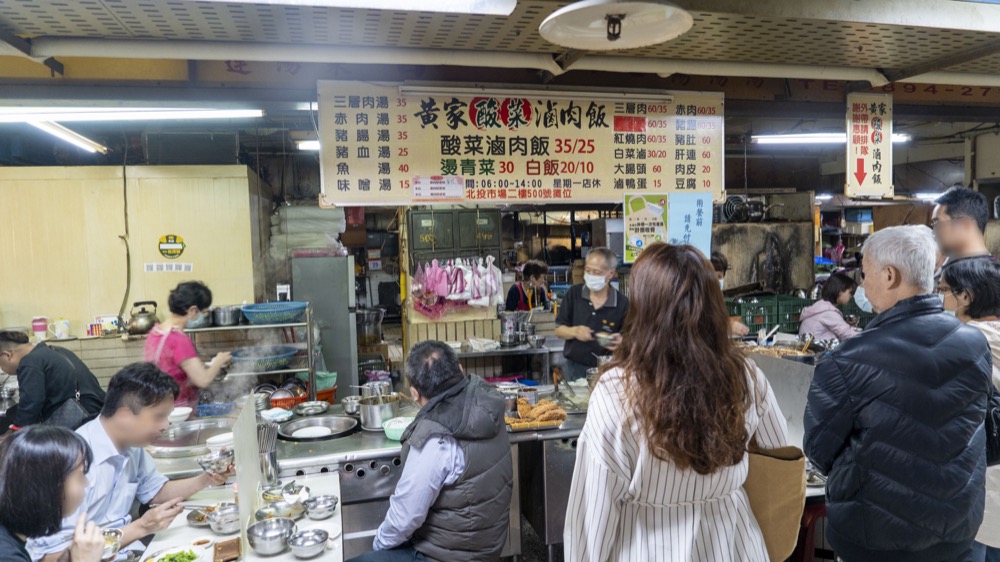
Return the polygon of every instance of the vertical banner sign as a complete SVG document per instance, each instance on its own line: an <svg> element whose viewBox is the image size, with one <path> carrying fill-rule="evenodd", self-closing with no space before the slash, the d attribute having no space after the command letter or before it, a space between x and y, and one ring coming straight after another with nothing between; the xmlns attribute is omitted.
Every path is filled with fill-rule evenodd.
<svg viewBox="0 0 1000 562"><path fill-rule="evenodd" d="M652 195L626 195L624 200L625 224L625 263L633 263L642 251L651 244L657 242L668 242L672 244L692 244L708 258L711 251L712 198L709 193L675 193Z"/></svg>
<svg viewBox="0 0 1000 562"><path fill-rule="evenodd" d="M460 202L491 204L512 202L619 202L626 193L694 192L710 194L713 200L722 200L724 175L723 95L719 93L677 92L603 94L572 91L491 91L447 86L419 88L387 84L322 81L318 83L323 205L348 205L432 203L456 202L456 186L461 188Z"/></svg>
<svg viewBox="0 0 1000 562"><path fill-rule="evenodd" d="M848 197L865 197L880 198L893 196L892 167L892 121L893 107L891 94L864 94L855 93L847 95L847 105L846 126L847 136L846 153L847 177L845 192Z"/></svg>

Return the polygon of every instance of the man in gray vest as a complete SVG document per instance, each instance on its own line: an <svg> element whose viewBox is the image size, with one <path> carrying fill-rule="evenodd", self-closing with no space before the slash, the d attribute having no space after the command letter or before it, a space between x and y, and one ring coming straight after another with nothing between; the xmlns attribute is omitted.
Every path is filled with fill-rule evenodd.
<svg viewBox="0 0 1000 562"><path fill-rule="evenodd" d="M404 469L390 502L390 508L374 540L373 551L354 558L350 562L454 561L473 562L498 560L506 540L513 478L512 457L504 420L504 401L501 395L477 376L466 377L453 350L442 342L426 341L411 349L406 365L411 395L422 408L402 437Z"/></svg>

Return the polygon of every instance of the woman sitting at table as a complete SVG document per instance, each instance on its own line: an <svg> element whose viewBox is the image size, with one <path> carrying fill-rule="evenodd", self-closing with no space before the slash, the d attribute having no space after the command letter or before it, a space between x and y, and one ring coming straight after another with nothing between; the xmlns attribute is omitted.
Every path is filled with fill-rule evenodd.
<svg viewBox="0 0 1000 562"><path fill-rule="evenodd" d="M31 562L25 544L27 539L42 537L60 531L62 518L73 514L83 501L88 481L86 475L92 461L92 452L81 436L69 430L53 426L38 425L24 428L16 432L0 444L0 558L5 562ZM105 542L100 529L92 522L86 524L86 513L78 519L69 554L73 562L100 562L104 550Z"/></svg>
<svg viewBox="0 0 1000 562"><path fill-rule="evenodd" d="M547 302L545 280L548 273L548 266L543 262L536 260L529 260L523 265L521 282L514 283L509 290L506 300L506 311L528 311L540 308L544 308Z"/></svg>

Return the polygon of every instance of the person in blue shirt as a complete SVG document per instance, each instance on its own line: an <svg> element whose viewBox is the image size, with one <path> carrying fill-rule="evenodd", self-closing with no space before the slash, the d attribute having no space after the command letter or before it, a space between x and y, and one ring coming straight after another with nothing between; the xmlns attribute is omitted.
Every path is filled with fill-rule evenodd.
<svg viewBox="0 0 1000 562"><path fill-rule="evenodd" d="M206 473L187 479L170 481L156 470L155 462L144 448L157 439L170 423L168 419L179 391L177 383L152 363L134 363L125 367L111 379L101 416L76 430L93 450L93 462L84 501L77 513L63 521L61 531L46 537L28 541L28 549L34 559L57 560L68 546L76 519L81 513L86 512L89 520L104 528L120 528L123 532L122 546L143 549L140 539L166 529L183 510L180 502L207 487L225 484L229 474ZM144 504L158 504L134 522L130 514L135 499Z"/></svg>
<svg viewBox="0 0 1000 562"><path fill-rule="evenodd" d="M412 397L422 408L402 437L404 466L387 514L374 539L373 551L354 558L350 562L441 561L485 562L498 560L506 541L513 482L513 466L509 440L505 427L503 397L479 377L465 375L453 350L443 342L427 341L415 346L408 357L406 370Z"/></svg>
<svg viewBox="0 0 1000 562"><path fill-rule="evenodd" d="M90 448L81 436L67 429L51 426L38 425L25 428L17 432L0 445L0 560L7 562L30 562L25 543L28 538L41 537L59 530L64 516L72 515L83 502L92 455ZM69 553L73 562L100 562L103 553L105 542L98 527L92 522L86 524L86 515L82 514L76 519Z"/></svg>

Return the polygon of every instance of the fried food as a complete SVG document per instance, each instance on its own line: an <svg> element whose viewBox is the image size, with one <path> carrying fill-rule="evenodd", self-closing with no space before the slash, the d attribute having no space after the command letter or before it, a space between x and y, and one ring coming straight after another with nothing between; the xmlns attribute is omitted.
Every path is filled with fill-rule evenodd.
<svg viewBox="0 0 1000 562"><path fill-rule="evenodd" d="M524 398L519 398L517 403L519 419L505 418L506 423L510 424L515 423L557 421L561 421L566 419L567 415L566 411L553 402L548 400L542 400L537 404L533 406L527 402Z"/></svg>

